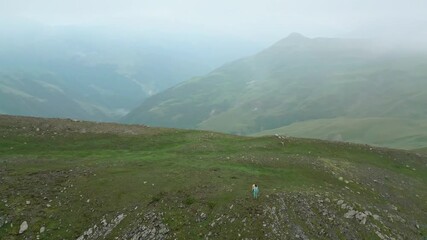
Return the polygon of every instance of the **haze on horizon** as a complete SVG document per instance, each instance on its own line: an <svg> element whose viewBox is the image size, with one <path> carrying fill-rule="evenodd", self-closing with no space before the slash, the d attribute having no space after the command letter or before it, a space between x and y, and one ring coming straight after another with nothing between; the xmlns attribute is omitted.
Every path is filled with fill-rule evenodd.
<svg viewBox="0 0 427 240"><path fill-rule="evenodd" d="M0 15L4 26L13 26L14 23L21 22L53 26L102 27L114 31L121 31L182 36L190 38L194 36L218 37L249 40L254 42L273 43L293 32L298 32L310 37L335 37L392 39L396 42L405 41L422 45L427 38L427 15L425 11L427 7L427 1L421 0L380 0L376 1L366 0L337 0L315 1L311 0L293 1L286 0L282 1L276 0L257 1L253 0L211 1L187 0L183 1L173 0L146 1L132 0L91 0L82 2L69 0L39 0L35 1L17 0L0 0Z"/></svg>
<svg viewBox="0 0 427 240"><path fill-rule="evenodd" d="M287 0L226 0L209 1L191 0L153 0L149 1L129 0L90 0L82 2L67 0L0 0L0 114L81 119L95 121L119 121L177 128L198 128L229 133L248 134L287 128L301 135L307 127L289 128L291 124L326 119L329 124L334 117L358 117L350 125L363 122L360 133L367 124L360 120L368 117L381 118L379 126L390 122L390 117L403 119L393 130L399 132L413 131L404 124L411 125L416 133L425 128L425 110L427 55L427 0L326 0L322 1L308 0L291 1ZM280 41L295 31L310 38L323 37L380 39L374 42L328 39L308 41L304 38L291 38ZM292 52L276 47L290 39L300 43L310 42L310 47L291 46ZM322 84L329 87L315 89L312 84L325 79L345 81L343 86ZM330 138L330 130L326 128L325 132L301 137ZM290 97L288 102L275 99L269 96L291 96L301 90L299 97ZM224 88L236 79L243 83L237 90ZM251 91L230 101L230 93L243 92L249 85ZM212 86L202 84L213 82L219 87L209 99L197 96L210 96ZM295 79L307 79L299 85L285 85ZM187 80L190 87L181 89L179 84ZM206 102L201 111L191 112L187 109L195 109ZM187 97L200 89L193 102ZM265 57L258 59L256 54L264 49ZM333 138L341 139L345 126ZM318 55L317 49L325 49L326 55ZM411 135L417 147L422 141ZM251 106L246 113L239 106ZM323 123L316 122L314 126L320 130ZM285 90L271 95L274 88ZM261 113L256 112L260 106L266 106ZM191 85L193 78L201 85ZM271 102L276 102L274 108L268 109ZM336 63L326 59L340 59ZM335 119L339 126L343 119ZM371 102L378 102L376 109ZM218 97L210 106L210 100ZM377 87L379 91L368 91ZM368 104L362 104L368 98Z"/></svg>

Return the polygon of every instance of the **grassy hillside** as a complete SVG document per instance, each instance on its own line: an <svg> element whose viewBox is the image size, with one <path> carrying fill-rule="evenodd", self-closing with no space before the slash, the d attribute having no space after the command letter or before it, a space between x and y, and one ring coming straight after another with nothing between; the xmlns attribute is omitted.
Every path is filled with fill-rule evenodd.
<svg viewBox="0 0 427 240"><path fill-rule="evenodd" d="M348 127L353 120L369 118L398 119L403 122L407 119L423 121L427 118L427 111L425 107L427 100L427 54L410 52L385 50L371 42L357 40L335 39L311 39L294 34L256 55L226 65L203 77L193 79L150 98L145 101L140 107L128 114L124 121L132 123L144 123L149 125L212 130L246 135L283 127L296 123L326 119L349 119ZM399 135L394 135L379 144L395 147L406 147L406 140L399 144ZM416 125L401 125L395 124L390 132L419 131ZM361 128L347 130L363 132L368 130L361 124L357 125ZM327 128L330 123L323 122L327 125L319 125L318 130ZM372 121L378 125L368 127L381 127L381 121ZM367 143L371 143L369 138L360 140ZM424 139L419 145L427 146ZM301 131L294 136L304 135Z"/></svg>
<svg viewBox="0 0 427 240"><path fill-rule="evenodd" d="M361 119L351 118L335 118L331 119L326 119L312 120L296 123L280 128L265 131L255 134L258 136L279 134L299 137L314 138L338 141L342 141L373 144L379 146L385 146L397 148L416 149L427 145L427 121L396 118L365 118Z"/></svg>
<svg viewBox="0 0 427 240"><path fill-rule="evenodd" d="M143 126L82 122L66 120L13 117L2 115L0 119L0 202L0 239L35 239L37 235L42 239L118 239L242 239L420 239L427 234L427 159L415 153L351 144L276 136L264 137L242 137L211 132L153 128ZM252 183L260 184L261 197L254 201L249 194ZM25 220L29 228L19 235L20 226Z"/></svg>
<svg viewBox="0 0 427 240"><path fill-rule="evenodd" d="M413 150L413 151L423 153L427 153L427 148L421 148L417 149Z"/></svg>

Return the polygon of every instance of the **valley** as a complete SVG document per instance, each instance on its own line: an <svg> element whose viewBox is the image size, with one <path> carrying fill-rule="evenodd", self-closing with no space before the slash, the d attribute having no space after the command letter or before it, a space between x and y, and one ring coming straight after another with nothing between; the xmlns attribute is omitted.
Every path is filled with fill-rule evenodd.
<svg viewBox="0 0 427 240"><path fill-rule="evenodd" d="M194 76L205 74L217 66L257 47L243 43L228 39L220 43L195 36L192 42L184 41L182 37L166 38L161 34L146 35L119 30L112 34L111 29L95 27L49 26L31 23L12 23L8 25L0 24L0 35L8 37L0 39L0 114L6 114L26 116L70 118L84 120L117 122L145 99ZM216 49L223 54L217 54L204 48ZM116 37L124 35L128 37Z"/></svg>
<svg viewBox="0 0 427 240"><path fill-rule="evenodd" d="M427 13L427 1L316 0L286 1L271 0L257 1L238 0L216 1L181 0L151 1L123 0L60 1L42 0L34 1L6 0L0 3L0 240L345 240L427 240Z"/></svg>

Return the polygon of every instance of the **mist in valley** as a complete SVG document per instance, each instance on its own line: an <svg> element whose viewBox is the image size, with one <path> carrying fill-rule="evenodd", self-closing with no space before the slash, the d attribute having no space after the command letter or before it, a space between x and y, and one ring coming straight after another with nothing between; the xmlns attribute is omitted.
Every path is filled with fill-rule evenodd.
<svg viewBox="0 0 427 240"><path fill-rule="evenodd" d="M172 239L372 239L386 240L427 239L427 0L222 0L212 1L190 0L0 0L0 239L75 239L80 240L113 239L157 240Z"/></svg>
<svg viewBox="0 0 427 240"><path fill-rule="evenodd" d="M334 133L304 134L289 125L300 122L329 120L348 122L386 117L385 122L418 121L426 115L420 106L426 94L424 90L427 41L427 18L423 11L427 6L426 1L321 1L219 1L214 2L186 1L89 1L82 3L71 1L4 1L0 1L0 113L5 114L145 124L155 126L205 129L238 134L252 134L281 132L300 136L365 142L365 138L347 133L348 125ZM324 79L335 79L339 74L341 82L349 82L338 88ZM366 99L382 103L375 107L363 105ZM352 91L355 79L359 79L359 95ZM425 129L423 122L416 122L416 130ZM382 138L367 142L383 144ZM314 124L315 129L325 128L324 124ZM300 85L295 89L289 84L295 81ZM225 124L228 120L237 121L234 125ZM377 91L366 91L370 84ZM291 128L284 131L275 130L283 127ZM241 96L249 86L253 89ZM211 98L212 93L220 99ZM275 95L285 99L271 98ZM245 108L251 109L252 113L246 112ZM319 69L309 74L310 69ZM353 110L344 113L344 108ZM292 100L292 92L297 94ZM309 128L305 125L297 128ZM315 88L322 85L324 89Z"/></svg>

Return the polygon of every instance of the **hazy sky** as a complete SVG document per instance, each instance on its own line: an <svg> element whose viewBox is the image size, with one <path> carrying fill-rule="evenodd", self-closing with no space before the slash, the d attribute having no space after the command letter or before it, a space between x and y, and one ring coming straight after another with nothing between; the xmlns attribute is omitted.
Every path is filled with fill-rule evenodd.
<svg viewBox="0 0 427 240"><path fill-rule="evenodd" d="M292 32L299 32L312 37L321 36L333 37L340 36L361 37L374 35L399 36L425 36L427 31L427 0L275 0L217 0L213 1L195 0L66 0L0 0L0 16L14 18L24 18L28 20L51 25L91 25L116 27L142 31L177 32L183 32L237 36L245 38L256 38L279 39Z"/></svg>

